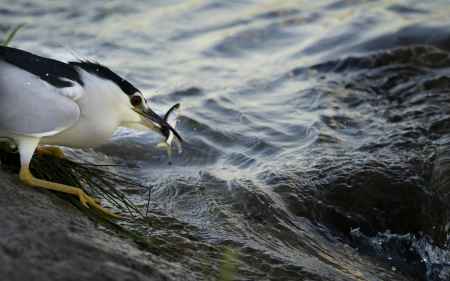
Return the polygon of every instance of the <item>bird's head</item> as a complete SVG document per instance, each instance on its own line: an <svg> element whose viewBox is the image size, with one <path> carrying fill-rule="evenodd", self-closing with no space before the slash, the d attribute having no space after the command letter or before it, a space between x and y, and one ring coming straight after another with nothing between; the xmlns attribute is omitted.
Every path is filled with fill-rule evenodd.
<svg viewBox="0 0 450 281"><path fill-rule="evenodd" d="M178 108L179 104L174 105L166 114L162 117L157 114L150 108L149 104L142 94L139 91L130 96L130 103L132 106L133 111L140 115L140 119L143 125L159 133L164 136L167 141L172 133L178 140L178 141L182 142L182 139L178 133L168 122L168 118L173 110Z"/></svg>
<svg viewBox="0 0 450 281"><path fill-rule="evenodd" d="M178 107L178 104L174 106L162 117L155 113L150 106L150 102L144 96L140 91L129 82L112 71L108 68L95 62L87 61L69 62L69 64L80 68L96 77L113 83L113 86L106 91L111 99L111 102L115 104L116 112L119 116L120 125L135 129L140 129L147 128L160 134L165 138L166 142L174 136L181 144L182 139L176 130L169 124L168 119L172 111ZM122 93L109 93L117 91Z"/></svg>

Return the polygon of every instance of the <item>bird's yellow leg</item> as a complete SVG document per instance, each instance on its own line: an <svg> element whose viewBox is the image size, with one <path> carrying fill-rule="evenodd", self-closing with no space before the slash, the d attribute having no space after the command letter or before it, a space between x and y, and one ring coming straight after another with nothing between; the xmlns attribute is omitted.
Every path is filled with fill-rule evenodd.
<svg viewBox="0 0 450 281"><path fill-rule="evenodd" d="M62 159L65 157L63 150L61 148L52 146L38 146L36 150L36 153L40 155L47 155Z"/></svg>
<svg viewBox="0 0 450 281"><path fill-rule="evenodd" d="M97 210L109 216L116 218L120 218L121 217L100 206L97 200L87 195L82 189L62 184L47 181L35 178L31 173L27 166L22 166L19 175L21 181L30 186L48 189L50 190L57 191L77 196L82 204L83 205L88 208L93 207Z"/></svg>
<svg viewBox="0 0 450 281"><path fill-rule="evenodd" d="M60 159L64 159L65 155L64 156L64 152L61 148L54 146L38 146L35 151L36 151L37 154L43 156L43 155L47 155ZM100 204L100 200L96 198L93 198L97 204Z"/></svg>

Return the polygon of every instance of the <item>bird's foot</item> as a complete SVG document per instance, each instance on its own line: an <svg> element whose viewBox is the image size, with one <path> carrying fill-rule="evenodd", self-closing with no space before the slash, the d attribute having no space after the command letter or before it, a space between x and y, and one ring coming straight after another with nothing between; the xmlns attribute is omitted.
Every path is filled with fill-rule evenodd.
<svg viewBox="0 0 450 281"><path fill-rule="evenodd" d="M41 156L46 155L52 156L57 158L62 159L65 157L64 152L61 148L52 146L40 146L36 149L36 153Z"/></svg>
<svg viewBox="0 0 450 281"><path fill-rule="evenodd" d="M96 198L90 196L85 193L82 189L78 188L74 188L81 203L81 204L87 208L94 207L94 209L103 213L111 217L117 218L117 219L121 217L104 208L100 205L100 200Z"/></svg>
<svg viewBox="0 0 450 281"><path fill-rule="evenodd" d="M98 211L108 216L118 219L121 217L104 208L100 205L100 201L86 194L83 190L79 188L57 183L47 181L35 178L31 173L27 167L22 167L19 176L21 180L26 184L35 187L43 188L51 190L69 194L77 196L84 207L88 208L92 207Z"/></svg>

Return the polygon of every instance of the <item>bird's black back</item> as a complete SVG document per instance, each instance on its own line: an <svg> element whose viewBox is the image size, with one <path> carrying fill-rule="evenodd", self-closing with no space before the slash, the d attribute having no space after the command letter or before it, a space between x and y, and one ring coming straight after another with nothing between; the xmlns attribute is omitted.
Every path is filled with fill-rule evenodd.
<svg viewBox="0 0 450 281"><path fill-rule="evenodd" d="M72 61L67 63L72 66L76 66L81 68L86 71L99 77L113 82L126 94L130 96L140 91L136 88L129 82L105 66L93 61L85 60L80 61Z"/></svg>
<svg viewBox="0 0 450 281"><path fill-rule="evenodd" d="M83 85L79 72L73 66L56 60L43 57L18 49L10 47L0 46L0 60L13 65L37 76L52 85L59 88L69 87L73 86L73 82L77 82L78 84Z"/></svg>
<svg viewBox="0 0 450 281"><path fill-rule="evenodd" d="M115 73L108 68L98 63L90 61L73 61L66 63L52 59L39 56L16 48L0 46L0 60L16 66L41 78L41 79L58 88L71 87L75 82L83 86L84 84L78 71L77 68L78 67L86 71L103 79L109 80L115 83L126 95L131 95L139 91L132 84Z"/></svg>

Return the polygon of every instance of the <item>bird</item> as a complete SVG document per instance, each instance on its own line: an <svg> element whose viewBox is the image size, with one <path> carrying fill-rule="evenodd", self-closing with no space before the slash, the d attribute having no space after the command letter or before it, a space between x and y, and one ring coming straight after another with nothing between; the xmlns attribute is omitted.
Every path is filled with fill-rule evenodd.
<svg viewBox="0 0 450 281"><path fill-rule="evenodd" d="M108 142L119 127L125 127L133 129L154 131L169 139L175 139L181 144L182 138L167 121L167 117L161 117L150 108L150 100L145 98L144 94L128 81L97 61L87 60L77 60L65 62L37 55L21 49L10 47L0 46L0 138L12 140L16 146L20 157L19 179L27 185L65 193L78 197L84 207L92 207L101 212L114 217L119 217L101 206L99 200L88 195L80 188L35 178L30 171L30 163L34 153L48 154L63 158L65 153L58 147L91 148Z"/></svg>

